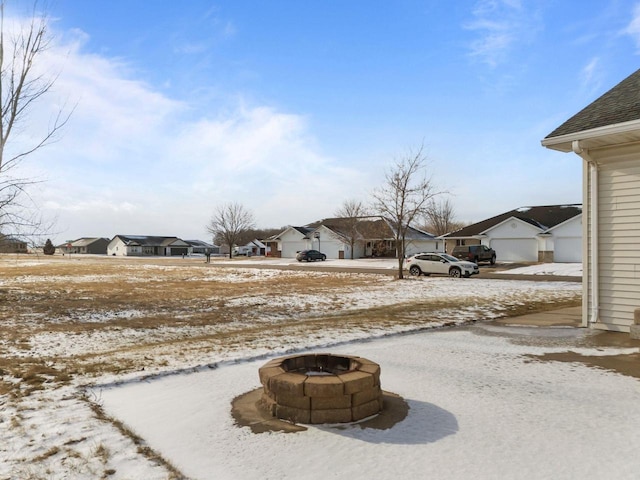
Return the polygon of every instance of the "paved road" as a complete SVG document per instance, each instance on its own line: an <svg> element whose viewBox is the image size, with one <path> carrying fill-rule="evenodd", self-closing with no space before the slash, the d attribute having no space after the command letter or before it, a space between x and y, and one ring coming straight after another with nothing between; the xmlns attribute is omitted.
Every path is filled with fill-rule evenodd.
<svg viewBox="0 0 640 480"><path fill-rule="evenodd" d="M249 268L270 269L303 271L308 270L324 272L337 272L375 274L397 276L397 268L390 268L388 263L380 267L371 266L353 267L335 264L328 262L297 263L299 262L283 264L258 261L229 261L213 260L208 266L224 268ZM574 276L538 275L528 275L501 273L497 272L507 270L507 267L498 264L494 266L480 266L480 274L471 278L475 280L487 279L510 280L551 281L574 282L581 282L583 278ZM515 268L522 265L510 264L508 268ZM409 272L404 272L407 276Z"/></svg>

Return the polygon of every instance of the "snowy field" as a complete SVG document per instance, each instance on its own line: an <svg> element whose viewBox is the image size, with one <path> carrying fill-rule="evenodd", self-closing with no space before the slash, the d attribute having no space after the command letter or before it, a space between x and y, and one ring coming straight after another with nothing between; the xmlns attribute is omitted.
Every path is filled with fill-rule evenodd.
<svg viewBox="0 0 640 480"><path fill-rule="evenodd" d="M573 364L533 362L527 355L575 348L569 345L517 346L498 336L477 335L476 327L441 328L476 323L537 309L579 304L581 283L423 277L398 281L387 275L313 271L313 263L298 271L250 268L255 259L233 260L233 267L218 268L196 259L161 261L77 258L27 259L0 256L0 439L0 479L159 479L188 477L198 479L274 478L418 478L431 471L431 478L486 478L536 478L569 478L588 470L595 479L606 470L595 462L593 438L614 432L596 447L600 455L621 454L614 470L617 478L626 478L638 464L626 450L640 446L629 425L638 423L630 404L639 400L637 380ZM317 427L295 434L272 433L258 434L234 425L230 412L232 398L258 387L257 368L273 356L317 350L366 356L382 365L384 389L401 395L411 407L407 418L387 431ZM620 351L593 349L583 354L611 355ZM544 455L548 461L531 470Z"/></svg>
<svg viewBox="0 0 640 480"><path fill-rule="evenodd" d="M638 380L576 364L536 362L526 357L564 348L515 345L500 337L479 334L472 330L449 330L400 336L333 347L331 353L361 355L382 365L382 388L400 395L409 403L408 417L388 430L362 429L357 424L339 428L335 426L310 426L306 432L253 434L249 428L236 426L229 412L232 398L260 386L256 371L267 359L223 365L216 369L101 389L97 392L107 412L124 422L191 479L390 479L407 478L460 479L636 479L639 471L640 423L640 390ZM614 349L597 354L620 353Z"/></svg>

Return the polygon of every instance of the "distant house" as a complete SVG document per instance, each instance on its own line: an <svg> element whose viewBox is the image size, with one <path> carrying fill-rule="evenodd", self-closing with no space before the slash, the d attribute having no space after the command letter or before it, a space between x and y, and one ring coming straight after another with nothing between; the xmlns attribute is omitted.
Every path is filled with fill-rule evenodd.
<svg viewBox="0 0 640 480"><path fill-rule="evenodd" d="M176 237L128 235L116 235L109 243L107 247L107 254L114 256L171 256L188 255L190 246L186 242Z"/></svg>
<svg viewBox="0 0 640 480"><path fill-rule="evenodd" d="M270 255L273 256L285 258L294 258L297 252L308 248L307 234L313 230L306 227L300 227L290 226L278 234L271 237L265 241L266 245L270 248Z"/></svg>
<svg viewBox="0 0 640 480"><path fill-rule="evenodd" d="M58 246L56 248L64 254L107 254L107 247L110 241L108 238L96 237L84 237L76 240L66 242Z"/></svg>
<svg viewBox="0 0 640 480"><path fill-rule="evenodd" d="M582 204L577 204L561 205L521 207L468 226L440 237L445 241L445 250L450 253L456 245L468 245L483 244L494 249L498 261L529 262L581 262L582 234Z"/></svg>
<svg viewBox="0 0 640 480"><path fill-rule="evenodd" d="M28 246L27 242L15 237L11 236L7 236L0 234L0 253L28 253Z"/></svg>
<svg viewBox="0 0 640 480"><path fill-rule="evenodd" d="M184 241L189 247L189 254L206 254L207 252L211 254L220 254L220 247L200 240L186 240Z"/></svg>
<svg viewBox="0 0 640 480"><path fill-rule="evenodd" d="M582 158L583 174L583 202L585 206L583 281L582 309L583 325L599 329L628 332L635 338L640 338L640 70L638 70L562 124L541 141L543 146L563 152L573 152Z"/></svg>
<svg viewBox="0 0 640 480"><path fill-rule="evenodd" d="M396 251L395 234L390 222L380 215L354 218L330 218L311 223L303 227L288 227L282 232L266 240L271 247L272 255L293 259L298 251L306 249L318 249L331 259L352 258L351 253L353 247L353 258L372 257L396 257ZM407 235L407 255L422 251L437 251L440 243L433 235L410 226Z"/></svg>
<svg viewBox="0 0 640 480"><path fill-rule="evenodd" d="M237 247L237 251L242 255L255 256L267 256L270 252L270 248L268 245L257 239L255 239L242 246Z"/></svg>

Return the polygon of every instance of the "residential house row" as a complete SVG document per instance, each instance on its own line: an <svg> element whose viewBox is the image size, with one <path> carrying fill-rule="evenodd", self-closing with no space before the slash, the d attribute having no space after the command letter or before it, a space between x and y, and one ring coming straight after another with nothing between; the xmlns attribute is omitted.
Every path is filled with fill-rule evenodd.
<svg viewBox="0 0 640 480"><path fill-rule="evenodd" d="M492 217L447 234L437 237L421 229L409 226L406 237L406 255L432 251L450 253L456 245L485 245L496 250L497 262L582 262L582 204L577 204L522 207ZM302 226L288 226L279 233L266 239L255 239L244 245L235 245L233 255L262 256L294 258L299 251L309 249L320 250L329 259L349 259L396 256L395 233L391 222L381 216L367 216L355 218L328 218ZM111 239L105 238L85 237L61 244L57 248L62 254L104 254L112 256L181 256L199 254L229 254L228 247L221 247L199 240L183 240L175 236L123 235L118 234Z"/></svg>

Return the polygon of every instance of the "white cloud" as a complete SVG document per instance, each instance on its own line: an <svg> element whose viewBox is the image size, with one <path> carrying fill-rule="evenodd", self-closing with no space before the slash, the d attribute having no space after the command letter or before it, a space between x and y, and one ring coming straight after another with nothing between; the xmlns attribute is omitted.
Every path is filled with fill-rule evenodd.
<svg viewBox="0 0 640 480"><path fill-rule="evenodd" d="M464 25L464 28L477 33L477 37L469 45L471 56L476 58L492 67L496 66L504 62L516 44L526 42L537 29L537 16L534 12L525 10L519 0L479 0L472 11L473 20Z"/></svg>
<svg viewBox="0 0 640 480"><path fill-rule="evenodd" d="M583 67L580 73L580 79L581 89L590 96L594 94L599 90L602 83L602 73L603 75L601 64L599 57L594 57Z"/></svg>
<svg viewBox="0 0 640 480"><path fill-rule="evenodd" d="M46 213L59 218L60 240L88 235L112 236L117 233L164 234L196 238L205 236L205 227L217 203L232 201L240 202L254 212L260 226L280 226L292 223L306 223L330 215L343 200L366 192L369 175L341 165L320 152L304 116L238 100L235 105L224 110L217 104L190 105L179 99L171 98L138 78L135 69L123 59L106 57L86 52L88 37L84 32L74 31L62 36L39 65L41 71L59 74L54 91L40 104L30 120L30 130L17 140L25 141L35 125L45 130L50 117L64 101L77 106L60 140L29 158L29 168L47 173L49 179L35 195Z"/></svg>
<svg viewBox="0 0 640 480"><path fill-rule="evenodd" d="M623 32L628 35L631 36L635 43L639 54L640 52L640 4L636 4L633 10L632 16L631 20L626 28Z"/></svg>

